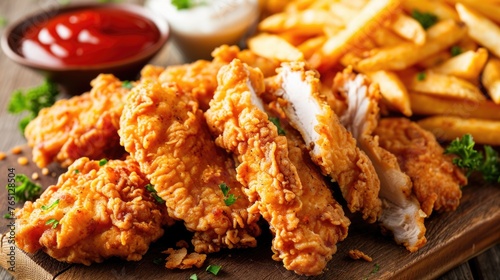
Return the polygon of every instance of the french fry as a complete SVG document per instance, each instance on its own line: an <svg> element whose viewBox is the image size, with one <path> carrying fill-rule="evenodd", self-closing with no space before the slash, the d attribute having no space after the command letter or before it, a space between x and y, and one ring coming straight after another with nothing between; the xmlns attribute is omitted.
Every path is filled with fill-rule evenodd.
<svg viewBox="0 0 500 280"><path fill-rule="evenodd" d="M391 30L401 37L413 42L418 45L423 45L426 40L426 33L422 26L419 22L403 13L399 13L394 18L390 25Z"/></svg>
<svg viewBox="0 0 500 280"><path fill-rule="evenodd" d="M322 46L327 39L325 36L318 36L309 39L305 41L299 45L297 47L298 50L303 53L305 59L309 58L316 50L317 49Z"/></svg>
<svg viewBox="0 0 500 280"><path fill-rule="evenodd" d="M410 14L414 11L417 10L417 11L431 13L437 16L440 20L447 19L451 19L459 22L459 18L457 12L451 7L445 3L440 1L430 0L403 0L403 7L406 12Z"/></svg>
<svg viewBox="0 0 500 280"><path fill-rule="evenodd" d="M408 90L434 95L476 101L485 101L486 99L480 90L473 84L465 80L453 76L436 73L429 71L421 72L415 75L403 76L402 79Z"/></svg>
<svg viewBox="0 0 500 280"><path fill-rule="evenodd" d="M378 47L389 47L393 46L398 45L404 42L404 39L400 37L390 30L386 28L378 28L371 33L370 36L377 46Z"/></svg>
<svg viewBox="0 0 500 280"><path fill-rule="evenodd" d="M261 21L258 25L258 29L263 32L274 33L278 33L288 31L292 31L297 34L306 35L311 35L322 34L324 26L333 26L339 28L344 28L344 23L336 17L332 16L332 14L324 10L316 10L308 9L303 11L299 11L294 13L286 13L286 12L274 14Z"/></svg>
<svg viewBox="0 0 500 280"><path fill-rule="evenodd" d="M468 32L469 36L475 40L481 45L485 47L497 56L500 56L500 27L486 17L459 3L456 6L456 8L462 21L466 23L468 27Z"/></svg>
<svg viewBox="0 0 500 280"><path fill-rule="evenodd" d="M282 38L276 35L263 33L249 39L247 43L250 50L259 55L266 58L271 59L276 59L280 61L289 61L302 60L304 59L303 55L299 50Z"/></svg>
<svg viewBox="0 0 500 280"><path fill-rule="evenodd" d="M475 0L445 0L448 2L454 4L462 3L471 8L474 10L479 12L498 24L500 24L500 6L498 0L495 4L493 1Z"/></svg>
<svg viewBox="0 0 500 280"><path fill-rule="evenodd" d="M448 48L444 50L440 51L418 62L416 65L424 69L434 67L438 65L451 58L452 57L451 53Z"/></svg>
<svg viewBox="0 0 500 280"><path fill-rule="evenodd" d="M451 58L439 65L430 69L434 72L442 74L452 75L463 79L470 80L474 80L478 78L485 65L488 58L488 52L485 48L480 48L476 51L468 51L455 56Z"/></svg>
<svg viewBox="0 0 500 280"><path fill-rule="evenodd" d="M489 100L481 102L467 100L454 98L449 98L413 92L409 91L410 102L412 111L414 115L448 115L457 116L465 118L475 118L495 120L500 120L500 105L496 104Z"/></svg>
<svg viewBox="0 0 500 280"><path fill-rule="evenodd" d="M411 43L404 43L393 47L383 48L377 50L373 50L373 54L359 62L356 68L364 72L380 70L401 70L409 67L430 56L448 48L460 40L466 34L466 27L452 20L445 20L437 23L427 30L427 39L425 44L421 46Z"/></svg>
<svg viewBox="0 0 500 280"><path fill-rule="evenodd" d="M500 60L496 58L490 58L487 63L483 71L481 81L483 85L486 89L488 93L491 98L496 104L500 104Z"/></svg>
<svg viewBox="0 0 500 280"><path fill-rule="evenodd" d="M390 107L400 112L406 116L411 116L412 114L410 102L408 93L403 83L395 73L388 71L381 70L381 71L370 72L366 74L372 81L379 84L381 94Z"/></svg>
<svg viewBox="0 0 500 280"><path fill-rule="evenodd" d="M351 21L358 13L359 12L358 8L338 2L334 2L330 0L329 10L332 15L342 20L343 22L347 23Z"/></svg>
<svg viewBox="0 0 500 280"><path fill-rule="evenodd" d="M309 60L310 65L321 72L326 70L338 62L338 61L343 54L348 51L350 47L362 38L366 38L368 33L376 27L380 26L383 20L393 14L399 6L399 0L373 0L368 2L342 31L328 39L322 47L319 52L315 53Z"/></svg>
<svg viewBox="0 0 500 280"><path fill-rule="evenodd" d="M500 121L480 119L468 118L467 119L453 116L435 116L419 120L417 123L423 128L429 131L435 135L437 139L444 141L451 141L457 138L459 138L466 134L471 134L475 142L479 144L490 145L496 146L500 144L500 137L498 137L498 133L500 130Z"/></svg>

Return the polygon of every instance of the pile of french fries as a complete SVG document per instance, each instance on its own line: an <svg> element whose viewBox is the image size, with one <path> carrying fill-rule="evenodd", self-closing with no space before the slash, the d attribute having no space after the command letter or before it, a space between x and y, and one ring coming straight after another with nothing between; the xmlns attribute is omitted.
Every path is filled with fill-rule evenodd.
<svg viewBox="0 0 500 280"><path fill-rule="evenodd" d="M349 66L357 72L365 74L379 85L384 103L390 110L417 119L420 125L433 132L439 140L450 141L467 133L472 135L476 143L500 146L500 0L293 0L264 0L264 16L258 25L258 32L248 40L248 47L257 54L282 61L303 60L323 74Z"/></svg>

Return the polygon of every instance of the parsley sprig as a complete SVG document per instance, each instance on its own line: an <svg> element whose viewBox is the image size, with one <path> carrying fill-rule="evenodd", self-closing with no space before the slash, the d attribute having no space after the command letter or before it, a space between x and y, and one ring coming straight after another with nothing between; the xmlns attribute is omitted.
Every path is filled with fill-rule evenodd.
<svg viewBox="0 0 500 280"><path fill-rule="evenodd" d="M25 128L31 120L33 120L43 108L52 106L55 102L59 92L56 84L55 84L46 80L39 86L23 90L17 90L12 95L8 105L8 112L14 114L19 114L27 111L28 113L19 123L20 130L24 133Z"/></svg>
<svg viewBox="0 0 500 280"><path fill-rule="evenodd" d="M226 206L230 206L236 202L236 201L239 197L234 196L234 194L229 194L230 189L225 183L221 183L220 185L219 183L219 188L220 188L224 196L224 202Z"/></svg>
<svg viewBox="0 0 500 280"><path fill-rule="evenodd" d="M491 146L483 145L484 153L479 151L474 148L475 144L473 137L469 134L465 134L460 138L453 140L445 150L445 153L457 155L452 161L455 165L461 168L465 171L467 176L469 176L475 172L479 172L487 182L500 183L500 162L498 154Z"/></svg>
<svg viewBox="0 0 500 280"><path fill-rule="evenodd" d="M51 219L47 220L45 224L47 225L51 225L53 229L55 229L59 223L59 221L55 219Z"/></svg>
<svg viewBox="0 0 500 280"><path fill-rule="evenodd" d="M41 207L42 210L46 211L51 209L55 207L59 204L60 200L61 199L58 199L56 200L51 204L49 206L43 205Z"/></svg>
<svg viewBox="0 0 500 280"><path fill-rule="evenodd" d="M432 26L437 23L438 19L439 18L435 15L431 13L425 12L421 12L417 10L413 10L411 14L412 17L420 23L422 27L426 30Z"/></svg>
<svg viewBox="0 0 500 280"><path fill-rule="evenodd" d="M31 181L26 175L22 174L16 174L15 177L16 185L14 193L15 202L22 202L35 199L41 192L41 186Z"/></svg>
<svg viewBox="0 0 500 280"><path fill-rule="evenodd" d="M172 0L171 2L173 6L175 6L178 10L187 9L191 8L193 5L193 0Z"/></svg>

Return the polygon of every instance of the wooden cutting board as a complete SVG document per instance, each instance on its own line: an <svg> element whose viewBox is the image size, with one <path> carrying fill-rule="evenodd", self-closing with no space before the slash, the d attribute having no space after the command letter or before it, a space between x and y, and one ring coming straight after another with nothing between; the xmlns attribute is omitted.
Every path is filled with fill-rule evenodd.
<svg viewBox="0 0 500 280"><path fill-rule="evenodd" d="M394 243L391 238L383 236L376 225L365 224L357 216L349 215L352 222L347 239L338 244L338 250L322 275L310 279L432 279L500 242L500 186L487 184L477 179L472 178L469 185L464 187L461 204L455 212L434 214L426 221L428 243L416 253L411 253ZM16 270L15 275L17 279L155 279L188 279L195 272L200 280L207 279L306 279L283 268L281 263L272 260L271 243L272 236L266 230L259 239L257 248L234 250L227 250L209 255L203 268L184 270L169 270L155 263L156 259L167 256L160 252L174 245L180 239L190 240L191 235L180 224L167 229L163 238L150 246L149 251L140 262L128 262L117 259L110 259L102 263L89 266L69 264L58 262L42 252L27 254L16 248L15 254ZM0 162L0 184L7 184L7 168L15 167L16 173L30 175L34 172L42 173L32 162L25 166L20 166L16 159L21 156L32 157L29 147L23 147L23 153L19 155L9 154L7 158ZM8 256L10 250L8 241L10 232L6 228L11 220L1 218L0 226L4 234L0 236L1 243L0 266L9 269ZM352 249L358 249L372 257L372 262L350 259L347 252ZM56 182L58 176L41 176L38 182L44 188ZM215 277L203 269L210 264L223 266L221 272ZM2 215L7 211L6 191L0 191L0 207ZM54 165L49 168L56 175L61 174L64 170Z"/></svg>

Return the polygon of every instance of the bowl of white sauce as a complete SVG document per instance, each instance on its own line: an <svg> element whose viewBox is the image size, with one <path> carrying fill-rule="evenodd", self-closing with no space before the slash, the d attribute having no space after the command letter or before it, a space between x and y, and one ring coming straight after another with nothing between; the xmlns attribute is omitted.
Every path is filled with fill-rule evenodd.
<svg viewBox="0 0 500 280"><path fill-rule="evenodd" d="M260 9L258 0L186 0L182 1L162 0L147 0L145 6L153 11L158 13L165 17L169 24L173 42L184 57L184 62L191 62L200 59L211 59L210 55L213 50L223 44L234 45L241 45L245 37L251 33L258 21Z"/></svg>

